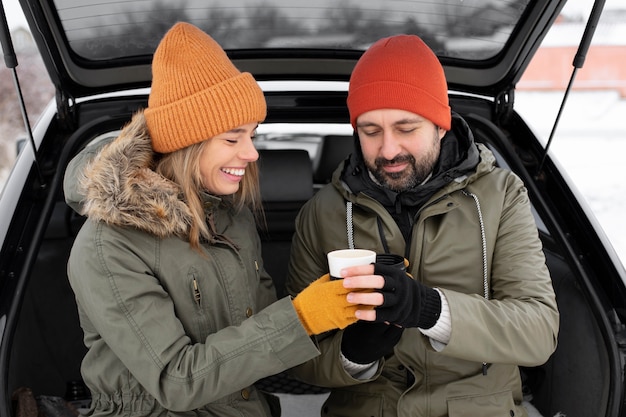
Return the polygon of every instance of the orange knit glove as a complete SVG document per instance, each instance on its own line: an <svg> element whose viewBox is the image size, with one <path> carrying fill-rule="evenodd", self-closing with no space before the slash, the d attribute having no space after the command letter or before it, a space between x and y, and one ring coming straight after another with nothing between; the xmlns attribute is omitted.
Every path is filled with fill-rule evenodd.
<svg viewBox="0 0 626 417"><path fill-rule="evenodd" d="M312 283L293 299L293 304L301 322L309 335L319 334L334 329L342 329L357 321L355 314L357 309L366 309L367 306L349 303L346 298L347 294L356 290L343 287L342 280L330 280L329 274L325 274Z"/></svg>

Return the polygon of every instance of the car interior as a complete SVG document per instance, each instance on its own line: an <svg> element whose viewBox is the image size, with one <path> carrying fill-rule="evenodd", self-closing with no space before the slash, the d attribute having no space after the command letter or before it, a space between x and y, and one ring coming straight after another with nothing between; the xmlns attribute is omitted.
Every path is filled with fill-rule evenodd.
<svg viewBox="0 0 626 417"><path fill-rule="evenodd" d="M65 204L63 192L57 179L56 197L23 298L10 359L9 388L11 393L22 387L28 387L37 395L64 396L68 382L80 379L80 363L85 352L73 294L66 275L66 264L73 241L84 219ZM558 241L551 236L549 216L535 206L538 227L561 313L558 349L543 366L521 369L525 383L525 392L532 403L543 415L604 416L608 407L609 374L604 371L609 365L610 348L598 326L599 317L590 296L581 283ZM328 181L336 165L353 150L353 135L323 134L313 130L302 133L319 136L317 157L302 149L292 148L289 140L280 140L280 147L261 149L259 162L262 199L265 211L265 223L258 226L262 241L265 267L275 280L278 298L285 296L284 282L295 217L301 205ZM492 105L461 96L452 96L451 101L452 109L465 117L474 132L476 140L493 149L501 166L509 167L528 181L527 162L512 146L510 134L492 123ZM65 140L58 166L53 168L57 177L62 178L66 163L95 137L107 132L112 135L126 122L134 109L144 105L145 97L121 102L111 101L108 111L90 109L87 104L81 110L83 125ZM259 386L268 391L299 395L325 392L326 388L309 386L293 379L285 373L259 381ZM288 114L273 106L269 95L268 131L273 123L298 123L304 121L300 113ZM345 108L324 122L345 121Z"/></svg>

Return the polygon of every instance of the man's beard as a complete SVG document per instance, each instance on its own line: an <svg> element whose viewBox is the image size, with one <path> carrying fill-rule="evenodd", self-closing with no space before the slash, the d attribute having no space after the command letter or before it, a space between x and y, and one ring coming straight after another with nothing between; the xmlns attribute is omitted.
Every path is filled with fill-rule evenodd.
<svg viewBox="0 0 626 417"><path fill-rule="evenodd" d="M418 163L412 154L401 154L390 160L382 158L376 158L373 167L366 159L365 164L367 168L379 184L395 192L402 192L413 188L423 183L431 174L438 160L440 149L440 140L436 136L433 144L422 157ZM403 171L390 173L383 170L384 166L398 163L408 163L408 166Z"/></svg>

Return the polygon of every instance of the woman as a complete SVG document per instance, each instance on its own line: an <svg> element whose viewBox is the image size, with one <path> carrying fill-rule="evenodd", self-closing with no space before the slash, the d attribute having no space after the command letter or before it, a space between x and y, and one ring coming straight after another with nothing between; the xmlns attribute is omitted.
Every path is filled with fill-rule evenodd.
<svg viewBox="0 0 626 417"><path fill-rule="evenodd" d="M272 414L266 397L254 388L255 381L311 359L320 353L308 336L354 323L357 305L348 303L341 281L329 281L326 275L293 300L289 297L276 301L271 278L264 272L253 212L257 211L260 200L253 139L257 125L266 117L264 96L251 74L238 72L216 41L190 24L178 23L166 34L156 50L152 63L153 79L147 110L138 112L115 140L103 146L91 163L88 150L77 156L68 169L65 186L66 196L81 195L83 211L89 218L77 237L69 259L68 274L76 296L87 352L82 364L82 375L92 394L92 415L220 415L255 416Z"/></svg>

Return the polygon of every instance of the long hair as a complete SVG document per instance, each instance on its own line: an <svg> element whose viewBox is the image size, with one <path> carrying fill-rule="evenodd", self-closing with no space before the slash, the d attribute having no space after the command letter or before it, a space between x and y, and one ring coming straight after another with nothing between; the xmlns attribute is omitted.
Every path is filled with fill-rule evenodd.
<svg viewBox="0 0 626 417"><path fill-rule="evenodd" d="M182 193L182 198L188 205L192 214L192 219L189 234L190 246L200 252L200 240L212 241L215 233L207 224L202 195L206 191L203 186L200 170L200 158L203 149L208 140L204 141L164 155L156 162L155 171L180 186ZM221 196L224 202L232 204L233 209L238 212L246 206L253 212L256 222L263 217L259 185L259 173L257 163L252 161L247 167L239 188L235 194L228 196Z"/></svg>

